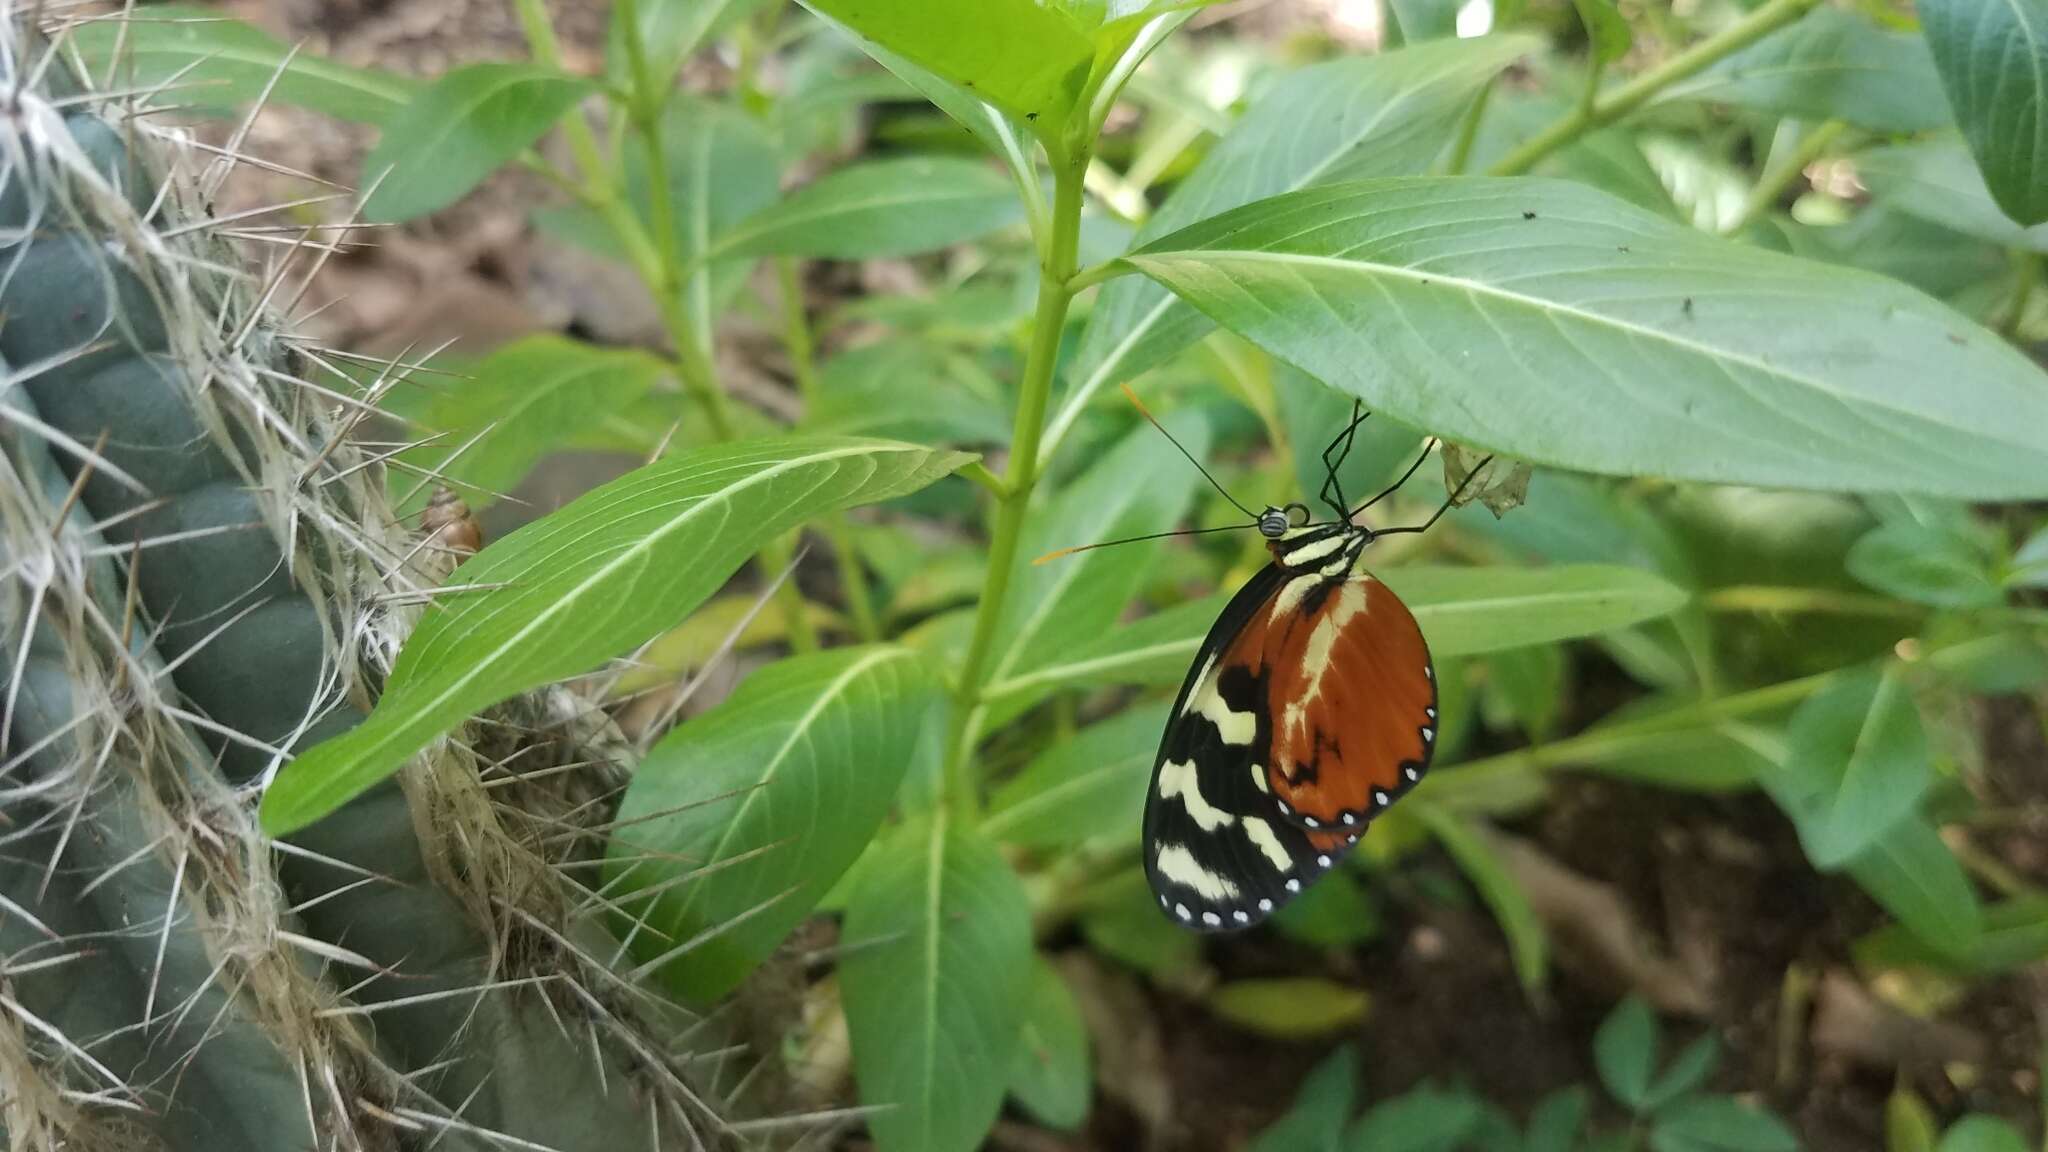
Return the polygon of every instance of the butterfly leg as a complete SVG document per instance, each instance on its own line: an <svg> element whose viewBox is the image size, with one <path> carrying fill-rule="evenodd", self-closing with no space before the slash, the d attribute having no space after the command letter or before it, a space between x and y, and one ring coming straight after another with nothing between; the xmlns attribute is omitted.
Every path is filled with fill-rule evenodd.
<svg viewBox="0 0 2048 1152"><path fill-rule="evenodd" d="M1415 533L1425 532L1452 507L1477 476L1489 465L1495 456L1488 455L1473 468L1431 517L1421 525L1379 530L1373 534L1377 535Z"/></svg>
<svg viewBox="0 0 2048 1152"><path fill-rule="evenodd" d="M1352 418L1345 428L1326 447L1321 457L1326 469L1326 478L1319 498L1340 517L1344 515L1347 502L1342 490L1339 469L1348 457L1355 441L1356 431L1372 413L1362 410L1362 402L1355 400Z"/></svg>
<svg viewBox="0 0 2048 1152"><path fill-rule="evenodd" d="M1430 453L1436 446L1439 441L1435 438L1431 438L1415 462L1396 481L1370 500L1350 511L1349 516L1354 517L1368 509L1400 489L1409 480L1428 458Z"/></svg>

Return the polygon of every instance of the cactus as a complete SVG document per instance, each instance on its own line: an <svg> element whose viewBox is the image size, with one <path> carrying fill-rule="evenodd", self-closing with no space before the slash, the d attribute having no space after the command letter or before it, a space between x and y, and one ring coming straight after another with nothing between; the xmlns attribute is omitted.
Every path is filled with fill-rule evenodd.
<svg viewBox="0 0 2048 1152"><path fill-rule="evenodd" d="M300 263L251 272L205 221L199 174L222 161L83 88L68 65L61 34L42 40L0 0L0 1132L14 1149L583 1148L713 1147L736 1139L685 1050L712 1030L610 969L619 950L571 865L589 855L624 745L606 719L561 689L512 703L426 754L406 773L284 844L262 838L253 814L263 783L286 756L360 720L417 607L444 570L438 532L423 539L391 514L374 460L347 442L361 406L345 397L326 356L283 331L276 313L305 282Z"/></svg>

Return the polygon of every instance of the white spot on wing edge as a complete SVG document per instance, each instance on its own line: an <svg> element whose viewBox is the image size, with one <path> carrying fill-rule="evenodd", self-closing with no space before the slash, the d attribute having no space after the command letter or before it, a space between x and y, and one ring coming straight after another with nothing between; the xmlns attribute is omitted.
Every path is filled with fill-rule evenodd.
<svg viewBox="0 0 2048 1152"><path fill-rule="evenodd" d="M1179 886L1191 890L1208 902L1218 902L1235 898L1240 893L1237 885L1229 879L1204 867L1184 845L1163 845L1158 850L1154 864L1159 875Z"/></svg>
<svg viewBox="0 0 2048 1152"><path fill-rule="evenodd" d="M1179 799L1190 816L1202 831L1209 832L1235 824L1237 817L1209 804L1199 791L1196 764L1191 760L1184 762L1169 761L1161 765L1158 778L1158 792L1162 799Z"/></svg>
<svg viewBox="0 0 2048 1152"><path fill-rule="evenodd" d="M1244 830L1252 843L1278 871L1287 872L1292 870L1293 861L1266 820L1246 816L1243 821Z"/></svg>

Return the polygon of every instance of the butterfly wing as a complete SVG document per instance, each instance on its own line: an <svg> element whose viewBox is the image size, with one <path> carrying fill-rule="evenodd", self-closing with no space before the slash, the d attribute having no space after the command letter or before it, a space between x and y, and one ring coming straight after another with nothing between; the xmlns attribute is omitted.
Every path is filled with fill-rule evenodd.
<svg viewBox="0 0 2048 1152"><path fill-rule="evenodd" d="M1266 766L1269 786L1285 819L1308 830L1357 830L1420 780L1432 759L1438 719L1437 687L1427 645L1411 613L1391 590L1368 574L1356 573L1341 581L1301 576L1276 590L1262 655L1267 674L1270 753Z"/></svg>
<svg viewBox="0 0 2048 1152"><path fill-rule="evenodd" d="M1143 853L1150 886L1168 915L1201 932L1239 930L1263 920L1321 874L1357 836L1336 831L1317 833L1282 818L1270 789L1269 753L1272 743L1271 674L1266 657L1289 578L1279 567L1267 566L1233 597L1199 648L1163 736L1147 797Z"/></svg>

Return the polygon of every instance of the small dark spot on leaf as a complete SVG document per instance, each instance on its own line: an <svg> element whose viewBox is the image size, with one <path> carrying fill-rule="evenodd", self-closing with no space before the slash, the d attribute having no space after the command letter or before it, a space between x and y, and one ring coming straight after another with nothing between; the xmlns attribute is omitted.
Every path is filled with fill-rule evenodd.
<svg viewBox="0 0 2048 1152"><path fill-rule="evenodd" d="M1682 301L1681 310L1687 317L1691 317L1694 312L1694 299L1690 296L1685 296Z"/></svg>
<svg viewBox="0 0 2048 1152"><path fill-rule="evenodd" d="M1521 213L1524 220L1536 220L1538 214L1532 210L1526 210Z"/></svg>
<svg viewBox="0 0 2048 1152"><path fill-rule="evenodd" d="M1949 341L1954 344L1959 345L1963 345L1967 343L1966 339L1958 333L1950 332L1946 334Z"/></svg>
<svg viewBox="0 0 2048 1152"><path fill-rule="evenodd" d="M1616 250L1620 253L1627 254L1631 252L1630 247L1626 245L1619 245Z"/></svg>
<svg viewBox="0 0 2048 1152"><path fill-rule="evenodd" d="M1039 116L1039 112L1028 112L1026 116L1027 121L1035 122Z"/></svg>

